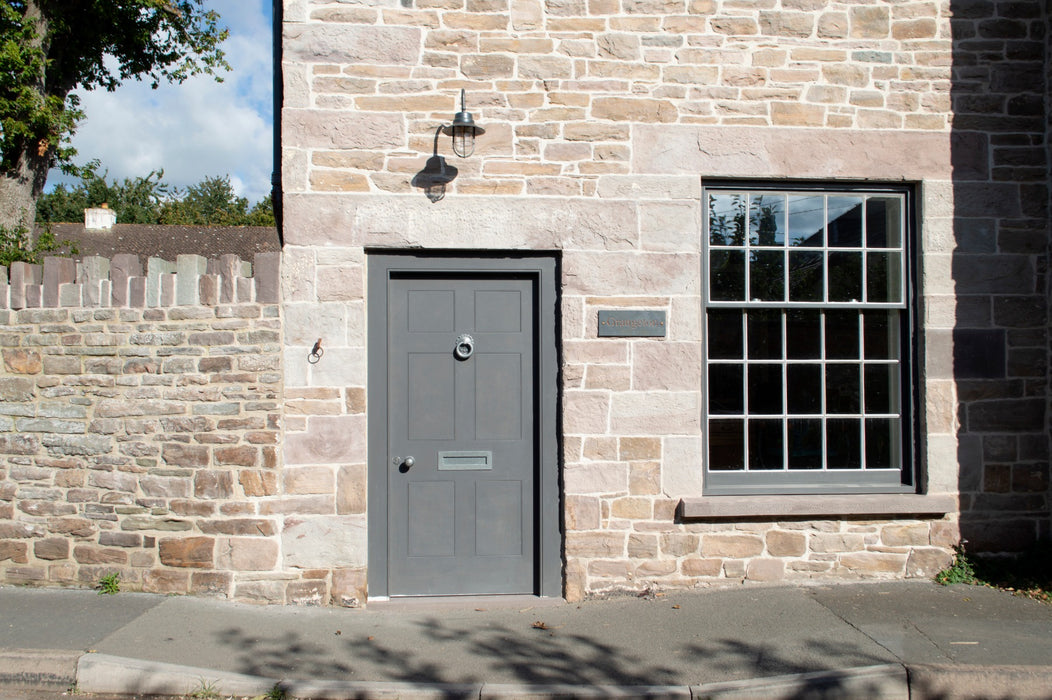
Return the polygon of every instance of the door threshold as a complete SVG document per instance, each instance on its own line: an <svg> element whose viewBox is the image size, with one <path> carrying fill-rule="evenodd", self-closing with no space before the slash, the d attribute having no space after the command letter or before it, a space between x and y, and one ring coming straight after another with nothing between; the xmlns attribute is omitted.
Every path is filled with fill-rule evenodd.
<svg viewBox="0 0 1052 700"><path fill-rule="evenodd" d="M524 609L540 607L553 607L565 604L563 597L543 597L527 594L513 594L511 595L475 595L397 596L367 599L366 608L373 610L413 611L422 610L495 610Z"/></svg>

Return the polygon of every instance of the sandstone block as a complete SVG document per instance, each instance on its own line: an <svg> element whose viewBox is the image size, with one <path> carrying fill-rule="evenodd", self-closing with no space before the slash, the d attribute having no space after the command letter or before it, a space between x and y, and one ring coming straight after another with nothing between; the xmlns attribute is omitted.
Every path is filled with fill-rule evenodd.
<svg viewBox="0 0 1052 700"><path fill-rule="evenodd" d="M788 532L780 530L772 530L765 534L765 541L768 554L777 557L790 557L803 556L807 550L807 536L799 532Z"/></svg>
<svg viewBox="0 0 1052 700"><path fill-rule="evenodd" d="M70 541L62 538L49 538L41 540L34 541L34 555L39 559L54 561L68 559L70 555Z"/></svg>
<svg viewBox="0 0 1052 700"><path fill-rule="evenodd" d="M286 518L282 536L283 566L303 568L361 568L366 566L366 523L364 515L346 516L324 516L308 517L296 516Z"/></svg>
<svg viewBox="0 0 1052 700"><path fill-rule="evenodd" d="M591 530L598 529L600 525L600 500L595 497L576 495L565 495L565 524L567 530Z"/></svg>
<svg viewBox="0 0 1052 700"><path fill-rule="evenodd" d="M336 476L336 500L337 514L342 515L362 514L366 512L367 502L367 467L363 464L341 466Z"/></svg>
<svg viewBox="0 0 1052 700"><path fill-rule="evenodd" d="M670 101L635 98L597 97L593 100L591 114L594 119L608 120L618 122L672 123L678 119L678 110Z"/></svg>
<svg viewBox="0 0 1052 700"><path fill-rule="evenodd" d="M183 538L162 538L158 544L159 554L161 563L167 566L182 568L213 568L213 558L215 546L215 539L211 537L187 537Z"/></svg>
<svg viewBox="0 0 1052 700"><path fill-rule="evenodd" d="M308 421L308 429L306 433L286 434L285 455L285 462L290 465L303 464L322 464L345 463L349 460L358 461L359 457L364 458L365 450L365 424L364 415L331 417L327 416L312 417Z"/></svg>
<svg viewBox="0 0 1052 700"><path fill-rule="evenodd" d="M954 557L951 551L937 548L916 548L911 551L908 557L906 565L906 577L929 578L953 564Z"/></svg>
<svg viewBox="0 0 1052 700"><path fill-rule="evenodd" d="M143 572L142 581L142 590L147 593L166 594L184 594L188 592L190 587L190 572L184 571L175 571L160 569Z"/></svg>
<svg viewBox="0 0 1052 700"><path fill-rule="evenodd" d="M702 536L701 549L701 554L706 557L744 558L758 556L763 553L764 541L760 536L743 534L737 535L706 534Z"/></svg>
<svg viewBox="0 0 1052 700"><path fill-rule="evenodd" d="M628 556L635 559L653 558L658 556L658 535L633 533L629 535L627 545Z"/></svg>
<svg viewBox="0 0 1052 700"><path fill-rule="evenodd" d="M611 504L611 517L622 518L632 520L646 520L650 519L652 512L652 504L650 499L638 497L626 497L613 500Z"/></svg>
<svg viewBox="0 0 1052 700"><path fill-rule="evenodd" d="M812 552L821 553L835 553L860 551L865 549L865 540L862 534L820 533L811 534L810 547Z"/></svg>
<svg viewBox="0 0 1052 700"><path fill-rule="evenodd" d="M930 544L929 525L924 523L904 525L889 525L881 528L881 542L886 546L926 546Z"/></svg>
<svg viewBox="0 0 1052 700"><path fill-rule="evenodd" d="M4 365L8 371L17 374L38 374L42 371L43 365L41 353L37 350L15 349L4 349L2 352L3 361Z"/></svg>
<svg viewBox="0 0 1052 700"><path fill-rule="evenodd" d="M676 561L664 560L655 561L651 560L642 562L636 567L635 576L638 578L643 578L667 576L676 572L678 566Z"/></svg>
<svg viewBox="0 0 1052 700"><path fill-rule="evenodd" d="M683 574L687 576L708 577L714 577L719 576L722 568L722 560L717 558L688 558L683 561L681 568Z"/></svg>
<svg viewBox="0 0 1052 700"><path fill-rule="evenodd" d="M307 467L289 467L284 470L284 477L285 493L290 495L307 494L327 494L334 493L336 479L332 467L309 466Z"/></svg>
<svg viewBox="0 0 1052 700"><path fill-rule="evenodd" d="M77 545L73 551L74 559L81 564L114 565L122 565L127 563L128 559L128 553L124 550L93 546L91 545Z"/></svg>
<svg viewBox="0 0 1052 700"><path fill-rule="evenodd" d="M258 449L254 447L246 445L234 446L218 447L214 448L214 456L216 465L229 465L250 467L256 465L258 461Z"/></svg>
<svg viewBox="0 0 1052 700"><path fill-rule="evenodd" d="M286 588L285 596L287 603L297 605L319 606L327 603L330 599L327 583L321 580L291 581Z"/></svg>
<svg viewBox="0 0 1052 700"><path fill-rule="evenodd" d="M208 499L230 499L233 495L233 472L223 471L199 470L194 477L194 493L196 497Z"/></svg>
<svg viewBox="0 0 1052 700"><path fill-rule="evenodd" d="M629 494L634 495L657 495L661 493L661 465L657 462L647 462L645 463L633 463L629 465Z"/></svg>
<svg viewBox="0 0 1052 700"><path fill-rule="evenodd" d="M219 597L224 598L229 597L233 582L233 574L229 572L194 571L191 576L190 583L190 592L195 595L210 597Z"/></svg>
<svg viewBox="0 0 1052 700"><path fill-rule="evenodd" d="M600 557L611 558L624 556L625 552L626 537L625 533L615 532L567 532L566 537L566 552L568 556L591 557Z"/></svg>
<svg viewBox="0 0 1052 700"><path fill-rule="evenodd" d="M881 553L877 552L854 552L841 555L838 560L842 566L853 572L863 574L889 574L904 575L906 564L908 558L906 554Z"/></svg>
<svg viewBox="0 0 1052 700"><path fill-rule="evenodd" d="M334 605L352 608L360 607L366 599L367 591L367 581L365 569L334 569L332 575L332 601Z"/></svg>
<svg viewBox="0 0 1052 700"><path fill-rule="evenodd" d="M0 541L0 562L7 561L20 564L24 564L28 563L28 543L23 541Z"/></svg>
<svg viewBox="0 0 1052 700"><path fill-rule="evenodd" d="M565 490L567 494L624 494L628 492L628 465L620 462L598 462L581 465L567 465L564 474Z"/></svg>
<svg viewBox="0 0 1052 700"><path fill-rule="evenodd" d="M746 579L748 580L768 582L773 581L779 581L783 579L785 575L785 561L778 559L766 559L758 558L748 562L746 569Z"/></svg>
<svg viewBox="0 0 1052 700"><path fill-rule="evenodd" d="M589 575L601 578L612 578L620 580L628 580L631 576L633 567L630 562L619 560L599 560L588 563L587 570Z"/></svg>
<svg viewBox="0 0 1052 700"><path fill-rule="evenodd" d="M660 537L661 552L665 555L671 557L681 557L687 555L697 553L699 546L699 536L694 534L680 533L664 533Z"/></svg>
<svg viewBox="0 0 1052 700"><path fill-rule="evenodd" d="M272 570L277 566L279 558L278 544L276 540L253 537L221 537L216 539L216 568L238 571L265 571Z"/></svg>

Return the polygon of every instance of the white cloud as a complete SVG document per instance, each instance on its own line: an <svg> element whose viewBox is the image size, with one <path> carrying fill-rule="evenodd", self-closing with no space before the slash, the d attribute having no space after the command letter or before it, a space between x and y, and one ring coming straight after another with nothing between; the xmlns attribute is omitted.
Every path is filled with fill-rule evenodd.
<svg viewBox="0 0 1052 700"><path fill-rule="evenodd" d="M217 10L231 34L223 47L232 68L221 84L206 76L197 76L179 85L163 85L152 91L147 84L131 81L111 93L101 91L81 92L82 108L87 115L73 139L79 164L98 158L109 174L109 179L142 176L153 170L164 169L164 181L179 188L198 183L206 177L228 175L237 193L255 203L269 192L273 165L272 44L269 0L208 0L206 6ZM49 180L50 184L68 180L55 171Z"/></svg>

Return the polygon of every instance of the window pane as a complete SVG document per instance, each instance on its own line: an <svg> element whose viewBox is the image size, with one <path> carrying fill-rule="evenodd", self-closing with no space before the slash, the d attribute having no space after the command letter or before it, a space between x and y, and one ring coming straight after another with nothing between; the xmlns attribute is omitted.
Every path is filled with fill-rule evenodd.
<svg viewBox="0 0 1052 700"><path fill-rule="evenodd" d="M748 311L748 359L782 359L782 314L781 310L763 309Z"/></svg>
<svg viewBox="0 0 1052 700"><path fill-rule="evenodd" d="M862 301L862 257L861 253L832 252L828 254L829 301Z"/></svg>
<svg viewBox="0 0 1052 700"><path fill-rule="evenodd" d="M748 364L748 413L753 414L781 414L783 410L782 395L783 391L781 365L769 364Z"/></svg>
<svg viewBox="0 0 1052 700"><path fill-rule="evenodd" d="M789 364L787 368L787 413L792 414L820 414L822 393L820 365L814 364Z"/></svg>
<svg viewBox="0 0 1052 700"><path fill-rule="evenodd" d="M749 294L751 299L766 301L785 301L785 289L784 276L785 270L784 253L780 251L757 251L752 254L752 261L750 265Z"/></svg>
<svg viewBox="0 0 1052 700"><path fill-rule="evenodd" d="M899 410L899 377L897 365L883 364L877 365L867 364L864 369L865 413L892 413L897 414Z"/></svg>
<svg viewBox="0 0 1052 700"><path fill-rule="evenodd" d="M708 444L709 448L709 469L714 470L744 470L744 421L740 419L709 420Z"/></svg>
<svg viewBox="0 0 1052 700"><path fill-rule="evenodd" d="M746 196L742 193L722 193L709 195L709 237L710 245L728 245L743 246L745 239L745 218Z"/></svg>
<svg viewBox="0 0 1052 700"><path fill-rule="evenodd" d="M803 469L820 469L823 463L822 446L822 428L820 419L790 419L788 423L788 466L790 470Z"/></svg>
<svg viewBox="0 0 1052 700"><path fill-rule="evenodd" d="M745 298L744 275L744 252L731 250L712 250L710 254L710 295L713 300L722 301L741 301Z"/></svg>
<svg viewBox="0 0 1052 700"><path fill-rule="evenodd" d="M867 301L877 303L896 303L901 302L901 253L878 253L870 252L866 254L867 264Z"/></svg>
<svg viewBox="0 0 1052 700"><path fill-rule="evenodd" d="M860 431L861 421L857 419L830 419L826 421L827 445L826 466L830 469L861 469L861 440Z"/></svg>
<svg viewBox="0 0 1052 700"><path fill-rule="evenodd" d="M824 300L823 255L818 252L794 251L789 251L789 296L791 301L812 302L820 302Z"/></svg>
<svg viewBox="0 0 1052 700"><path fill-rule="evenodd" d="M708 356L711 359L743 359L743 312L735 309L712 309L707 312L708 325L707 330Z"/></svg>
<svg viewBox="0 0 1052 700"><path fill-rule="evenodd" d="M865 423L866 437L866 469L901 469L901 443L898 419L867 419Z"/></svg>
<svg viewBox="0 0 1052 700"><path fill-rule="evenodd" d="M853 364L831 364L826 366L826 414L860 414L860 366Z"/></svg>
<svg viewBox="0 0 1052 700"><path fill-rule="evenodd" d="M817 359L821 357L821 312L815 310L791 309L786 312L787 355L788 359Z"/></svg>
<svg viewBox="0 0 1052 700"><path fill-rule="evenodd" d="M789 246L820 247L824 244L824 195L788 195L788 222Z"/></svg>
<svg viewBox="0 0 1052 700"><path fill-rule="evenodd" d="M873 196L866 199L866 243L868 247L883 248L896 248L902 245L901 217L902 199L897 197L887 197Z"/></svg>
<svg viewBox="0 0 1052 700"><path fill-rule="evenodd" d="M829 247L861 247L862 241L862 197L852 196L830 196L827 201L827 238Z"/></svg>
<svg viewBox="0 0 1052 700"><path fill-rule="evenodd" d="M749 470L783 470L783 438L782 421L778 419L749 420Z"/></svg>
<svg viewBox="0 0 1052 700"><path fill-rule="evenodd" d="M753 244L763 246L783 245L785 240L785 195L753 195L750 199L750 239Z"/></svg>
<svg viewBox="0 0 1052 700"><path fill-rule="evenodd" d="M860 350L859 335L859 312L852 310L826 311L825 316L825 335L826 357L830 359L858 359Z"/></svg>
<svg viewBox="0 0 1052 700"><path fill-rule="evenodd" d="M864 314L864 350L866 359L899 359L899 311L871 311Z"/></svg>
<svg viewBox="0 0 1052 700"><path fill-rule="evenodd" d="M738 415L744 413L743 367L739 365L715 364L710 364L708 368L708 402L710 414L721 415L733 414Z"/></svg>

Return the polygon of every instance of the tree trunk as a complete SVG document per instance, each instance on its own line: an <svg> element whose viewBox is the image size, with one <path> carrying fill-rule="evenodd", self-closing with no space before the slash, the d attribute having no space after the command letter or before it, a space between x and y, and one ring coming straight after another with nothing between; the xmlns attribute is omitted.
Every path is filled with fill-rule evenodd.
<svg viewBox="0 0 1052 700"><path fill-rule="evenodd" d="M31 145L23 151L14 168L0 174L0 226L10 229L23 224L31 229L35 218L35 208L37 199L43 192L51 162L50 153L46 153L43 157L39 156L35 146Z"/></svg>
<svg viewBox="0 0 1052 700"><path fill-rule="evenodd" d="M36 199L42 194L57 146L56 139L45 134L40 141L33 138L22 138L13 151L5 151L3 166L0 170L0 225L9 229L23 225L32 228L35 218ZM26 0L24 16L25 20L36 24L36 44L46 55L49 47L48 36L48 21L39 0ZM43 99L48 93L45 74L42 67L35 89Z"/></svg>

